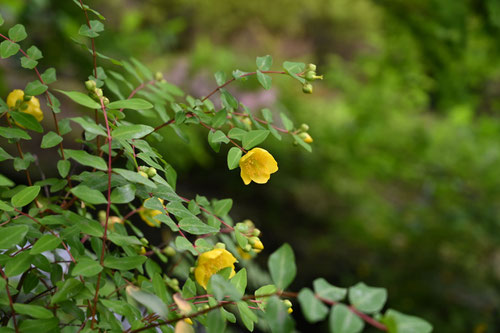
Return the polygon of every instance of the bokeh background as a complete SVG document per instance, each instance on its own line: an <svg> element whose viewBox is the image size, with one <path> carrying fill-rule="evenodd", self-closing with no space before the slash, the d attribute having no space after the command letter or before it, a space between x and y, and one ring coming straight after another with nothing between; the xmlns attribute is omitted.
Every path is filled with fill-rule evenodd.
<svg viewBox="0 0 500 333"><path fill-rule="evenodd" d="M227 171L225 152L216 154L207 146L205 129L187 131L192 144L186 145L167 127L160 132L166 138L159 146L178 173L178 190L186 196L232 197L235 201L233 212L236 221L250 218L262 229L267 255L285 241L294 245L299 271L293 289L311 285L313 278L321 276L338 286L349 286L359 281L389 289L388 306L429 320L439 333L475 332L500 332L500 118L500 0L254 0L250 1L204 0L109 0L84 2L104 14L106 30L95 40L98 52L120 59L136 57L194 96L204 96L216 86L212 74L220 69L229 74L235 69L254 70L256 56L272 54L278 71L285 60L316 63L325 80L314 84L314 95L303 95L297 81L274 75L272 89L264 92L255 79L233 85L228 89L256 113L263 107L288 114L298 123L308 123L314 140L312 155L293 145L291 141L279 142L271 138L264 146L276 157L280 168L267 185L244 186L237 171ZM0 9L6 21L2 33L16 22L26 25L30 40L44 52L40 68L57 67L59 88L83 90L83 83L92 69L91 54L72 41L84 19L83 13L72 1L50 0L1 0ZM34 74L20 67L17 60L0 60L0 93L3 98L14 88L23 88ZM305 332L324 331L325 326L304 323L298 305L294 306L299 329ZM99 66L121 72L120 67L99 58ZM1 172L16 180L10 165L2 164ZM53 170L50 159L39 155L40 163ZM80 111L69 104L62 113L74 114Z"/></svg>

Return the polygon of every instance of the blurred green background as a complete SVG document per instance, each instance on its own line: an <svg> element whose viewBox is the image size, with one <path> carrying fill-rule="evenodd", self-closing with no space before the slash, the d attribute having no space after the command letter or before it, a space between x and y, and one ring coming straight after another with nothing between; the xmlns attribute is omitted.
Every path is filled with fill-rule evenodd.
<svg viewBox="0 0 500 333"><path fill-rule="evenodd" d="M272 54L278 71L285 60L316 63L325 80L314 84L314 95L303 95L297 81L274 75L272 89L264 92L255 79L233 85L228 89L256 113L263 107L287 114L298 123L309 123L314 141L312 155L286 141L268 140L264 147L273 153L281 168L266 185L244 186L237 171L227 171L225 152L216 154L207 146L205 129L190 131L191 145L186 145L167 127L160 132L166 139L159 146L179 173L178 190L187 196L233 197L235 221L250 218L262 229L267 254L286 241L295 248L299 271L293 289L311 285L313 278L321 276L344 288L359 281L389 288L388 306L429 320L439 333L475 332L500 332L500 122L497 115L500 104L500 0L274 0L233 1L221 0L110 0L84 2L104 14L106 31L96 40L97 51L122 60L132 56L165 73L166 78L199 98L215 88L214 71L254 70L256 56ZM2 0L0 10L6 20L2 32L15 23L25 24L31 41L43 51L45 58L40 61L40 68L57 67L60 87L84 90L82 83L91 72L91 55L72 41L85 18L81 10L71 1L47 0ZM33 80L33 74L11 59L0 62L0 96ZM300 331L324 331L324 326L304 323L298 305L294 308ZM121 72L120 67L99 58L99 66ZM75 113L69 106L62 112Z"/></svg>

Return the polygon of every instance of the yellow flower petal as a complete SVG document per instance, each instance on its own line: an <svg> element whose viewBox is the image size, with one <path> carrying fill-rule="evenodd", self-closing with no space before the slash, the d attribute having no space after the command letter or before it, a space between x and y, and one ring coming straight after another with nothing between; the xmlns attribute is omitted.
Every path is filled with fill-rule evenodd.
<svg viewBox="0 0 500 333"><path fill-rule="evenodd" d="M144 207L144 203L145 203L150 199L146 199L143 204L143 205L138 211L139 215L143 221L147 223L149 226L154 227L158 227L161 225L161 221L158 221L160 220L154 218L154 217L163 213L159 210L149 209ZM163 199L159 199L162 204L163 204Z"/></svg>
<svg viewBox="0 0 500 333"><path fill-rule="evenodd" d="M7 98L7 104L10 109L14 109L18 100L20 100L22 101L24 96L24 92L23 91L19 89L15 89L10 93L9 94Z"/></svg>
<svg viewBox="0 0 500 333"><path fill-rule="evenodd" d="M37 97L33 97L24 105L24 109L19 107L17 111L26 113L34 116L37 121L40 122L43 120L43 113L40 107L40 103ZM16 104L24 102L24 91L19 89L15 89L8 95L7 100L7 104L10 109L13 110L16 108ZM16 123L19 127L24 128L24 127Z"/></svg>
<svg viewBox="0 0 500 333"><path fill-rule="evenodd" d="M194 273L196 281L204 288L206 289L208 282L213 274L215 274L219 271L227 267L231 267L230 277L233 277L235 275L234 264L236 262L236 258L228 251L224 249L217 248L210 251L205 252L200 255L198 259L198 263L195 269Z"/></svg>
<svg viewBox="0 0 500 333"><path fill-rule="evenodd" d="M254 148L249 151L240 159L239 164L241 171L241 177L247 186L252 180L256 183L262 184L266 183L269 179L271 174L278 171L278 166L276 161L271 154L267 151L261 148Z"/></svg>

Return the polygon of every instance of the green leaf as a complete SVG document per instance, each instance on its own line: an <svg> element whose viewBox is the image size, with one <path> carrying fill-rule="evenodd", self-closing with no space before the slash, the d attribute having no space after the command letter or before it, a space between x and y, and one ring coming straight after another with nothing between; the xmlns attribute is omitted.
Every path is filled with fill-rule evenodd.
<svg viewBox="0 0 500 333"><path fill-rule="evenodd" d="M79 185L75 187L73 187L70 191L77 197L83 201L84 201L91 204L106 204L107 200L105 196L99 191L88 187L88 186L79 184L81 185Z"/></svg>
<svg viewBox="0 0 500 333"><path fill-rule="evenodd" d="M38 60L42 58L43 58L42 52L35 46L30 46L32 47L28 48L27 53L28 57L33 60Z"/></svg>
<svg viewBox="0 0 500 333"><path fill-rule="evenodd" d="M2 15L1 14L0 12L0 26L4 24L4 20Z"/></svg>
<svg viewBox="0 0 500 333"><path fill-rule="evenodd" d="M43 132L43 128L33 115L23 112L21 112L11 111L10 114L15 122L20 125L28 129L41 133Z"/></svg>
<svg viewBox="0 0 500 333"><path fill-rule="evenodd" d="M35 244L29 252L31 255L35 255L46 251L49 251L53 250L59 246L61 242L61 239L51 234L46 234L37 240Z"/></svg>
<svg viewBox="0 0 500 333"><path fill-rule="evenodd" d="M29 227L25 225L18 225L16 226L9 226L1 228L2 236L0 239L0 249L8 249L16 245L22 245L25 237L29 230Z"/></svg>
<svg viewBox="0 0 500 333"><path fill-rule="evenodd" d="M12 211L15 209L9 205L5 202L0 200L0 211L5 211L7 212Z"/></svg>
<svg viewBox="0 0 500 333"><path fill-rule="evenodd" d="M102 106L87 95L80 92L74 91L65 91L56 89L56 91L57 91L65 95L75 102L79 104L88 108L95 109L100 109L101 107Z"/></svg>
<svg viewBox="0 0 500 333"><path fill-rule="evenodd" d="M34 318L43 319L48 319L53 317L53 313L49 310L41 306L37 305L27 304L15 303L14 305L14 309L16 313L28 315Z"/></svg>
<svg viewBox="0 0 500 333"><path fill-rule="evenodd" d="M2 148L0 146L0 162L8 159L13 159L14 157L8 153Z"/></svg>
<svg viewBox="0 0 500 333"><path fill-rule="evenodd" d="M285 243L269 257L268 263L268 267L273 281L279 290L284 290L288 287L295 277L296 273L296 268L294 254L292 249L289 244Z"/></svg>
<svg viewBox="0 0 500 333"><path fill-rule="evenodd" d="M24 130L18 129L19 128L0 127L0 136L1 136L7 139L22 139L31 140L31 136Z"/></svg>
<svg viewBox="0 0 500 333"><path fill-rule="evenodd" d="M256 323L258 322L258 318L253 311L249 309L247 303L243 301L240 301L236 303L243 323L248 330L252 332L254 328L254 322Z"/></svg>
<svg viewBox="0 0 500 333"><path fill-rule="evenodd" d="M357 309L363 312L368 313L374 313L380 311L383 307L387 299L387 290L384 288L380 288L370 287L361 282L354 286L349 289L349 302Z"/></svg>
<svg viewBox="0 0 500 333"><path fill-rule="evenodd" d="M153 104L145 100L137 98L132 98L130 99L118 101L113 102L107 105L107 108L112 109L130 109L135 110L148 109L153 108Z"/></svg>
<svg viewBox="0 0 500 333"><path fill-rule="evenodd" d="M246 288L247 284L247 272L245 268L243 268L240 270L231 278L230 283L233 284L240 294L241 298L245 293Z"/></svg>
<svg viewBox="0 0 500 333"><path fill-rule="evenodd" d="M135 255L137 256L119 257L107 256L104 261L104 266L114 269L123 270L131 270L139 267L147 260L147 256L143 256Z"/></svg>
<svg viewBox="0 0 500 333"><path fill-rule="evenodd" d="M229 213L229 212L231 209L233 204L233 200L229 198L228 199L218 200L218 201L214 203L214 211L217 216L224 216Z"/></svg>
<svg viewBox="0 0 500 333"><path fill-rule="evenodd" d="M82 24L79 30L79 35L86 37L93 38L98 37L100 32L104 31L104 25L99 21L95 20L91 20L89 21L90 27L86 24Z"/></svg>
<svg viewBox="0 0 500 333"><path fill-rule="evenodd" d="M59 160L57 164L57 168L59 173L61 177L65 178L68 174L71 166L71 163L67 160Z"/></svg>
<svg viewBox="0 0 500 333"><path fill-rule="evenodd" d="M128 236L117 233L115 232L111 232L113 233L109 233L108 237L110 241L119 246L132 245L142 245L142 244L138 238L134 236Z"/></svg>
<svg viewBox="0 0 500 333"><path fill-rule="evenodd" d="M267 305L268 297L267 295L273 294L277 292L276 286L272 285L265 285L256 290L254 294L255 294L255 299L260 301L261 302L257 303L258 307L262 310L266 310L265 309ZM262 296L266 295L266 297Z"/></svg>
<svg viewBox="0 0 500 333"><path fill-rule="evenodd" d="M313 323L324 320L329 312L328 307L323 304L323 302L317 299L312 291L308 288L304 288L299 292L298 299L303 313L305 317L309 322Z"/></svg>
<svg viewBox="0 0 500 333"><path fill-rule="evenodd" d="M309 152L313 152L312 151L311 145L307 143L297 135L296 134L292 134L293 137L297 143Z"/></svg>
<svg viewBox="0 0 500 333"><path fill-rule="evenodd" d="M276 295L269 298L266 308L265 317L273 333L288 333L294 331L294 323L291 317L287 312L288 310L280 299Z"/></svg>
<svg viewBox="0 0 500 333"><path fill-rule="evenodd" d="M36 67L38 63L38 61L28 58L24 56L21 59L21 66L24 68L28 69L32 69Z"/></svg>
<svg viewBox="0 0 500 333"><path fill-rule="evenodd" d="M196 217L186 217L182 219L181 220L178 225L180 229L194 235L200 235L212 233L215 233L219 231L219 229L208 225L204 223L199 219Z"/></svg>
<svg viewBox="0 0 500 333"><path fill-rule="evenodd" d="M112 135L114 139L123 139L121 140L137 139L141 138L147 135L152 132L153 132L154 128L150 126L144 125L137 124L133 125L121 125L114 130L113 129Z"/></svg>
<svg viewBox="0 0 500 333"><path fill-rule="evenodd" d="M100 157L92 155L83 150L77 150L65 149L65 153L67 157L73 159L77 162L85 166L91 167L100 170L107 171L107 166L103 159Z"/></svg>
<svg viewBox="0 0 500 333"><path fill-rule="evenodd" d="M24 40L27 36L27 34L25 28L22 24L16 24L16 25L9 29L8 34L9 37L12 41L17 42Z"/></svg>
<svg viewBox="0 0 500 333"><path fill-rule="evenodd" d="M234 128L233 128L228 132L228 136L232 139L240 140L240 142L247 133L248 132L244 130L236 127Z"/></svg>
<svg viewBox="0 0 500 333"><path fill-rule="evenodd" d="M256 64L259 70L264 71L266 71L270 69L272 65L273 61L272 56L268 55L260 57L258 57L256 59Z"/></svg>
<svg viewBox="0 0 500 333"><path fill-rule="evenodd" d="M282 112L280 113L280 117L286 130L290 131L294 129L293 128L294 126L292 121Z"/></svg>
<svg viewBox="0 0 500 333"><path fill-rule="evenodd" d="M213 143L218 143L220 142L229 143L229 139L227 138L226 134L219 130L218 130L214 132L208 132L212 134L213 135L209 135L209 140Z"/></svg>
<svg viewBox="0 0 500 333"><path fill-rule="evenodd" d="M23 207L27 205L33 201L38 195L40 191L40 186L30 186L23 189L17 193L11 198L11 202L14 207Z"/></svg>
<svg viewBox="0 0 500 333"><path fill-rule="evenodd" d="M288 74L303 84L306 82L304 78L298 76L297 74L302 73L305 69L305 65L304 63L294 62L290 62L286 61L283 63L283 67Z"/></svg>
<svg viewBox="0 0 500 333"><path fill-rule="evenodd" d="M420 318L413 316L407 315L392 309L389 309L384 315L382 321L387 327L389 333L428 333L432 332L433 328L431 324L424 320Z"/></svg>
<svg viewBox="0 0 500 333"><path fill-rule="evenodd" d="M131 287L127 287L127 293L135 300L143 305L147 308L153 313L157 314L164 318L167 318L168 312L168 308L166 304L157 296L153 294L140 290L139 288L130 286Z"/></svg>
<svg viewBox="0 0 500 333"><path fill-rule="evenodd" d="M57 283L58 290L52 297L51 304L55 304L64 301L68 300L77 294L83 289L84 285L78 280L74 278L68 278L67 280Z"/></svg>
<svg viewBox="0 0 500 333"><path fill-rule="evenodd" d="M99 125L95 123L95 121L88 120L84 118L80 117L74 117L76 118L71 118L70 120L77 123L86 131L90 133L107 137L107 134L105 130Z"/></svg>
<svg viewBox="0 0 500 333"><path fill-rule="evenodd" d="M45 92L48 88L48 86L44 84L37 80L36 80L28 83L24 91L26 95L36 96L41 94Z"/></svg>
<svg viewBox="0 0 500 333"><path fill-rule="evenodd" d="M256 146L261 143L266 139L270 132L267 130L254 130L245 134L245 135L242 140L243 148L248 149L250 149Z"/></svg>
<svg viewBox="0 0 500 333"><path fill-rule="evenodd" d="M188 240L185 238L181 236L177 236L175 240L175 247L176 247L178 251L189 251L192 253L190 254L196 255L198 254L194 248L193 244Z"/></svg>
<svg viewBox="0 0 500 333"><path fill-rule="evenodd" d="M330 311L329 322L330 333L358 333L362 331L364 327L364 322L359 317L349 310L347 306L343 304L335 304Z"/></svg>
<svg viewBox="0 0 500 333"><path fill-rule="evenodd" d="M63 138L54 132L50 131L42 137L41 148L51 148L57 145L64 140L63 139Z"/></svg>
<svg viewBox="0 0 500 333"><path fill-rule="evenodd" d="M112 171L120 175L126 179L131 182L136 183L142 184L152 188L156 188L157 186L150 180L142 176L138 173L130 170L116 168Z"/></svg>
<svg viewBox="0 0 500 333"><path fill-rule="evenodd" d="M0 43L0 55L3 59L8 58L14 55L18 52L20 48L19 44L6 40L4 40L4 41Z"/></svg>
<svg viewBox="0 0 500 333"><path fill-rule="evenodd" d="M104 229L102 225L99 222L92 220L83 219L83 221L79 222L79 227L82 233L92 236L98 237L102 237L104 233Z"/></svg>
<svg viewBox="0 0 500 333"><path fill-rule="evenodd" d="M4 175L0 174L0 186L2 186L11 187L15 185L15 183L6 177Z"/></svg>
<svg viewBox="0 0 500 333"><path fill-rule="evenodd" d="M262 71L257 70L257 77L258 81L264 89L269 90L271 87L272 82L272 78L268 75L261 72Z"/></svg>
<svg viewBox="0 0 500 333"><path fill-rule="evenodd" d="M227 158L227 162L229 170L232 170L238 167L240 159L241 159L242 153L241 149L240 149L236 147L232 147L228 152Z"/></svg>
<svg viewBox="0 0 500 333"><path fill-rule="evenodd" d="M50 319L42 319L30 320L30 319L22 321L19 327L19 332L28 333L53 332L57 332L59 329L58 327L59 323L59 318L52 318Z"/></svg>
<svg viewBox="0 0 500 333"><path fill-rule="evenodd" d="M216 299L220 301L226 299L234 301L240 300L243 295L240 293L236 287L219 274L213 274L209 280L208 287L207 291L213 294Z"/></svg>
<svg viewBox="0 0 500 333"><path fill-rule="evenodd" d="M209 312L207 316L207 318L206 329L207 333L224 333L226 328L226 322L225 318L222 314L222 309L216 309L214 310ZM187 332L181 332L184 333L189 333Z"/></svg>
<svg viewBox="0 0 500 333"><path fill-rule="evenodd" d="M134 200L135 198L136 187L132 184L128 184L123 186L117 187L112 191L111 196L111 202L115 204L121 204L130 202Z"/></svg>
<svg viewBox="0 0 500 333"><path fill-rule="evenodd" d="M7 262L5 266L5 274L9 277L15 276L20 274L26 271L30 266L33 259L28 252L21 252Z"/></svg>
<svg viewBox="0 0 500 333"><path fill-rule="evenodd" d="M55 68L48 68L41 76L45 84L50 84L56 81L57 80Z"/></svg>
<svg viewBox="0 0 500 333"><path fill-rule="evenodd" d="M313 284L315 293L322 298L335 302L339 301L345 298L347 291L345 288L339 288L329 284L326 280L322 278L317 278L319 279L314 280Z"/></svg>
<svg viewBox="0 0 500 333"><path fill-rule="evenodd" d="M101 272L103 268L99 263L98 261L90 259L91 258L80 258L75 266L72 271L72 276L77 276L81 275L85 277L89 277L94 276Z"/></svg>

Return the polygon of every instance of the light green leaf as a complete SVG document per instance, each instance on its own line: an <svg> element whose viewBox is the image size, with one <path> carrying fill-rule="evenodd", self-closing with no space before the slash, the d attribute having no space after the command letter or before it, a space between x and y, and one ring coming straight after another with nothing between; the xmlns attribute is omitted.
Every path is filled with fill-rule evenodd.
<svg viewBox="0 0 500 333"><path fill-rule="evenodd" d="M258 70L257 73L257 78L259 82L264 89L269 90L271 87L272 82L272 78L269 75L265 74Z"/></svg>
<svg viewBox="0 0 500 333"><path fill-rule="evenodd" d="M349 301L354 307L363 312L368 313L374 313L380 311L383 307L387 299L387 290L384 288L380 288L370 287L361 282L354 286L349 289Z"/></svg>
<svg viewBox="0 0 500 333"><path fill-rule="evenodd" d="M240 142L247 133L248 132L244 130L236 127L234 128L233 128L228 132L228 136L232 139L240 140Z"/></svg>
<svg viewBox="0 0 500 333"><path fill-rule="evenodd" d="M364 327L364 322L359 317L349 310L349 308L345 305L340 303L333 306L330 312L329 321L330 333L358 333L362 331Z"/></svg>
<svg viewBox="0 0 500 333"><path fill-rule="evenodd" d="M305 65L304 63L294 62L290 62L286 61L283 63L283 67L287 73L297 80L303 84L306 82L304 78L298 76L297 74L302 73L305 69Z"/></svg>
<svg viewBox="0 0 500 333"><path fill-rule="evenodd" d="M259 70L263 71L267 71L271 68L273 61L272 56L268 55L260 57L258 57L256 59L256 64Z"/></svg>
<svg viewBox="0 0 500 333"><path fill-rule="evenodd" d="M348 291L344 288L339 288L329 284L326 280L322 278L317 278L319 279L314 280L313 284L315 293L322 298L335 302L344 299Z"/></svg>
<svg viewBox="0 0 500 333"><path fill-rule="evenodd" d="M125 140L134 139L138 139L143 137L147 135L152 132L153 132L154 128L150 126L144 125L136 124L134 125L121 125L111 132L114 139L120 139Z"/></svg>
<svg viewBox="0 0 500 333"><path fill-rule="evenodd" d="M64 140L63 139L63 138L54 132L50 131L42 137L41 148L49 148L53 147L57 145Z"/></svg>
<svg viewBox="0 0 500 333"><path fill-rule="evenodd" d="M240 294L241 298L245 293L245 292L247 284L247 272L245 268L243 268L240 270L231 278L230 283L234 285Z"/></svg>
<svg viewBox="0 0 500 333"><path fill-rule="evenodd" d="M48 319L53 317L53 313L49 310L41 306L37 305L27 304L15 303L14 305L14 309L16 313L28 315L34 318L43 319Z"/></svg>
<svg viewBox="0 0 500 333"><path fill-rule="evenodd" d="M59 160L57 164L57 168L59 173L61 177L65 178L68 174L71 166L71 163L67 160Z"/></svg>
<svg viewBox="0 0 500 333"><path fill-rule="evenodd" d="M114 269L123 270L131 270L137 268L143 264L147 260L147 256L142 256L136 255L138 256L117 257L109 256L105 258L104 262L104 266Z"/></svg>
<svg viewBox="0 0 500 333"><path fill-rule="evenodd" d="M68 300L80 292L80 291L84 286L80 281L74 278L69 278L69 279L57 283L58 290L52 297L51 304L55 304L64 301Z"/></svg>
<svg viewBox="0 0 500 333"><path fill-rule="evenodd" d="M0 211L5 211L9 212L14 210L14 208L9 205L5 202L0 200Z"/></svg>
<svg viewBox="0 0 500 333"><path fill-rule="evenodd" d="M57 80L55 68L48 68L41 76L45 84L50 84L56 81Z"/></svg>
<svg viewBox="0 0 500 333"><path fill-rule="evenodd" d="M123 186L117 187L112 191L111 196L111 202L117 204L121 204L130 202L134 200L135 198L136 187L132 184L128 184Z"/></svg>
<svg viewBox="0 0 500 333"><path fill-rule="evenodd" d="M38 61L28 58L24 56L21 59L21 66L24 68L28 69L32 69L36 67L38 63Z"/></svg>
<svg viewBox="0 0 500 333"><path fill-rule="evenodd" d="M6 177L4 175L0 174L0 186L3 186L10 187L15 185L15 183Z"/></svg>
<svg viewBox="0 0 500 333"><path fill-rule="evenodd" d="M0 162L8 159L13 159L13 156L8 153L2 148L0 146Z"/></svg>
<svg viewBox="0 0 500 333"><path fill-rule="evenodd" d="M89 21L90 27L86 24L82 24L79 30L79 35L86 37L93 38L98 37L100 32L104 31L104 26L100 21L96 20L91 20Z"/></svg>
<svg viewBox="0 0 500 333"><path fill-rule="evenodd" d="M28 57L33 60L38 60L42 58L43 58L42 52L35 46L30 46L32 47L28 48L27 53Z"/></svg>
<svg viewBox="0 0 500 333"><path fill-rule="evenodd" d="M132 298L143 305L147 308L153 313L155 313L164 318L167 318L168 312L168 308L166 304L157 296L153 294L143 291L136 287L128 287L127 292Z"/></svg>
<svg viewBox="0 0 500 333"><path fill-rule="evenodd" d="M413 316L407 315L392 309L389 309L384 315L382 322L387 326L389 333L428 333L432 332L433 328L431 324L424 320L420 318Z"/></svg>
<svg viewBox="0 0 500 333"><path fill-rule="evenodd" d="M254 312L248 308L248 304L244 301L240 301L236 303L243 323L248 330L252 332L254 328L254 323L258 323L258 318Z"/></svg>
<svg viewBox="0 0 500 333"><path fill-rule="evenodd" d="M236 301L240 300L243 295L240 293L236 287L219 274L213 274L210 279L208 285L208 292L213 294L216 299L220 301L224 299L233 300L231 301Z"/></svg>
<svg viewBox="0 0 500 333"><path fill-rule="evenodd" d="M175 240L175 246L178 251L189 251L194 255L198 255L198 254L194 248L192 243L188 240L185 238L181 236L177 236Z"/></svg>
<svg viewBox="0 0 500 333"><path fill-rule="evenodd" d="M299 292L298 299L303 313L305 317L309 322L313 323L324 320L329 312L328 307L324 305L321 301L317 299L312 291L308 288L304 288Z"/></svg>
<svg viewBox="0 0 500 333"><path fill-rule="evenodd" d="M184 217L179 223L179 228L191 234L200 235L212 233L215 233L219 231L219 229L208 225L204 223L199 219L196 217Z"/></svg>
<svg viewBox="0 0 500 333"><path fill-rule="evenodd" d="M107 134L105 130L99 125L95 123L95 121L88 120L84 118L80 117L76 117L74 118L70 118L70 120L77 123L86 131L90 133L107 137Z"/></svg>
<svg viewBox="0 0 500 333"><path fill-rule="evenodd" d="M105 196L99 191L88 187L88 186L79 184L81 185L79 185L75 187L73 187L70 191L77 197L83 201L84 201L91 204L106 204L107 200Z"/></svg>
<svg viewBox="0 0 500 333"><path fill-rule="evenodd" d="M214 211L217 216L224 216L229 213L229 212L231 209L233 204L233 200L229 198L227 199L219 200L214 203Z"/></svg>
<svg viewBox="0 0 500 333"><path fill-rule="evenodd" d="M56 91L57 91L67 96L72 100L77 103L88 108L95 109L100 109L101 107L102 106L87 95L80 92L74 91L65 91L56 89Z"/></svg>
<svg viewBox="0 0 500 333"><path fill-rule="evenodd" d="M53 332L58 332L59 318L52 318L50 319L28 319L21 322L19 326L19 332L28 333Z"/></svg>
<svg viewBox="0 0 500 333"><path fill-rule="evenodd" d="M90 259L91 258L80 258L75 266L72 271L72 276L77 276L81 275L85 277L89 277L97 275L98 273L102 271L103 267L100 265L98 261Z"/></svg>
<svg viewBox="0 0 500 333"><path fill-rule="evenodd" d="M9 29L8 34L9 37L12 41L17 42L24 40L27 36L27 34L25 28L22 24L16 24L11 28Z"/></svg>
<svg viewBox="0 0 500 333"><path fill-rule="evenodd" d="M40 186L30 186L23 189L17 193L11 198L11 202L14 207L23 207L27 205L33 201L38 195L40 191Z"/></svg>
<svg viewBox="0 0 500 333"><path fill-rule="evenodd" d="M108 107L106 108L113 109L128 109L137 110L148 109L153 108L153 104L143 99L137 98L132 98L130 99L112 102L106 106Z"/></svg>
<svg viewBox="0 0 500 333"><path fill-rule="evenodd" d="M31 136L29 136L27 132L18 128L17 128L0 127L0 136L1 136L7 139L20 139L31 140Z"/></svg>
<svg viewBox="0 0 500 333"><path fill-rule="evenodd" d="M142 184L152 188L156 188L157 186L150 180L140 175L139 173L125 169L120 169L116 168L112 171L120 175L126 179L131 182L136 183Z"/></svg>
<svg viewBox="0 0 500 333"><path fill-rule="evenodd" d="M48 86L44 84L37 80L36 80L28 83L24 91L26 95L36 96L41 94L45 92L48 88Z"/></svg>
<svg viewBox="0 0 500 333"><path fill-rule="evenodd" d="M9 226L1 228L2 237L0 237L0 249L9 249L15 245L19 245L23 244L24 239L29 230L29 227L25 225L18 225L14 226Z"/></svg>
<svg viewBox="0 0 500 333"><path fill-rule="evenodd" d="M53 250L58 247L61 242L61 239L51 234L47 234L39 238L35 244L29 252L32 255L38 254L46 251L50 251Z"/></svg>
<svg viewBox="0 0 500 333"><path fill-rule="evenodd" d="M19 44L15 43L12 42L8 40L4 40L4 41L0 43L0 55L3 59L8 58L14 55L18 52L20 48Z"/></svg>
<svg viewBox="0 0 500 333"><path fill-rule="evenodd" d="M293 128L293 123L282 111L280 114L280 117L286 130L291 131Z"/></svg>
<svg viewBox="0 0 500 333"><path fill-rule="evenodd" d="M77 162L85 166L91 167L95 168L99 170L107 171L107 166L104 160L100 157L92 155L83 150L77 150L65 149L65 153L67 157L73 159Z"/></svg>
<svg viewBox="0 0 500 333"><path fill-rule="evenodd" d="M240 159L241 159L242 153L241 149L240 149L236 147L232 147L228 152L227 158L227 162L229 170L232 170L238 167Z"/></svg>
<svg viewBox="0 0 500 333"><path fill-rule="evenodd" d="M43 129L39 122L37 121L35 117L30 114L24 112L20 112L12 111L10 114L15 122L19 124L28 129L41 133L43 132Z"/></svg>
<svg viewBox="0 0 500 333"><path fill-rule="evenodd" d="M268 268L271 274L272 279L279 290L284 290L288 287L295 277L296 273L296 268L294 254L292 249L289 244L285 243L269 257L268 264Z"/></svg>
<svg viewBox="0 0 500 333"><path fill-rule="evenodd" d="M261 143L266 139L270 132L267 130L254 130L245 134L245 135L242 140L243 148L248 149L250 149L256 146Z"/></svg>
<svg viewBox="0 0 500 333"><path fill-rule="evenodd" d="M280 299L276 295L269 298L266 308L265 317L270 327L272 333L288 333L294 331L294 323L291 317L287 312L288 310Z"/></svg>
<svg viewBox="0 0 500 333"><path fill-rule="evenodd" d="M8 277L12 277L20 274L26 271L30 266L33 259L28 252L21 252L14 257L9 260L5 265L5 273Z"/></svg>

